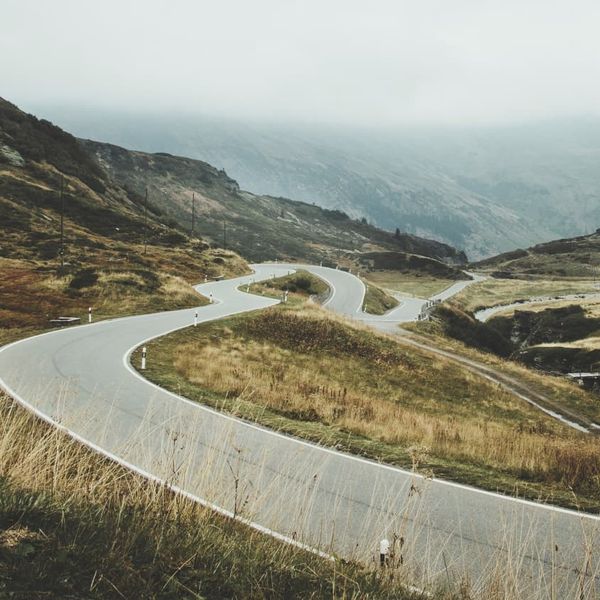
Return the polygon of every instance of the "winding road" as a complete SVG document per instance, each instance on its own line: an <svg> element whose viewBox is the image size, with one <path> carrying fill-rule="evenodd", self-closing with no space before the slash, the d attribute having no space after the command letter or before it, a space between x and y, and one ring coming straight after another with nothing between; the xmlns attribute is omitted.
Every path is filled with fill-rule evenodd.
<svg viewBox="0 0 600 600"><path fill-rule="evenodd" d="M195 308L104 321L36 336L0 348L0 384L7 392L44 419L63 428L88 445L144 475L161 481L227 514L240 515L253 526L291 540L348 558L372 560L380 538L397 536L396 554L401 555L410 582L423 588L435 582L466 578L481 590L492 571L505 588L519 590L523 597L596 598L600 588L600 517L526 501L424 476L291 438L204 407L155 386L136 373L128 363L132 350L146 341L193 324ZM237 288L251 281L282 275L297 265L255 265L255 275L200 285L197 290L208 297L211 293L217 302L197 309L199 323L270 306L277 301L245 293ZM327 281L333 291L326 304L329 309L356 318L364 318L383 329L417 314L405 305L378 319L360 314L364 290L363 283L351 274L322 267L304 267Z"/></svg>

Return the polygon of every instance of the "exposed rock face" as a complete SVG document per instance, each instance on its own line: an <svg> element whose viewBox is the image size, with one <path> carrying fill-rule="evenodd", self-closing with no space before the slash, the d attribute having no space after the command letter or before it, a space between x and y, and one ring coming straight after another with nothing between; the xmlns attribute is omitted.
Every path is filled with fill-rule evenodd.
<svg viewBox="0 0 600 600"><path fill-rule="evenodd" d="M3 162L15 167L22 167L25 165L25 161L21 155L18 151L4 144L0 144L0 162Z"/></svg>

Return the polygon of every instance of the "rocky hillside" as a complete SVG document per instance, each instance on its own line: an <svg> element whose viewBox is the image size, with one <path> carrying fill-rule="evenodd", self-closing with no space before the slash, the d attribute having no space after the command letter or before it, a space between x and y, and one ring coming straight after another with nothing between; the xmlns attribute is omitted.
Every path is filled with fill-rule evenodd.
<svg viewBox="0 0 600 600"><path fill-rule="evenodd" d="M139 197L147 187L152 204L159 208L164 217L192 233L192 212L195 211L194 232L216 244L229 247L252 261L271 260L275 258L327 263L331 264L365 251L385 251L406 252L425 256L450 263L463 264L466 258L464 254L445 244L400 232L391 233L370 225L364 220L354 220L342 211L324 209L312 204L274 197L257 195L241 190L238 184L225 173L201 161L159 153L152 154L128 150L114 145L81 139L81 144L96 159L97 163L112 181Z"/></svg>
<svg viewBox="0 0 600 600"><path fill-rule="evenodd" d="M534 246L525 250L521 249L501 254L474 264L475 269L491 272L497 277L511 277L527 275L532 276L587 277L597 278L600 274L600 228L594 234L552 241Z"/></svg>
<svg viewBox="0 0 600 600"><path fill-rule="evenodd" d="M45 106L40 108L40 114L49 114L76 134L146 151L165 151L200 159L227 170L244 188L262 194L284 196L344 211L354 218L365 217L377 226L394 231L396 227L419 236L437 239L464 250L471 258L478 259L549 240L592 232L591 225L600 225L600 173L597 162L600 155L600 119L523 123L493 127L441 128L418 127L401 130L378 131L291 124L243 123L233 120L164 113L137 115Z"/></svg>
<svg viewBox="0 0 600 600"><path fill-rule="evenodd" d="M248 272L248 264L233 252L213 249L201 238L191 240L174 224L169 224L159 210L150 204L145 212L143 197L115 183L76 138L47 122L26 114L10 103L0 99L0 342L17 337L19 328L46 328L51 318L63 315L82 317L92 305L98 318L198 305L202 301L189 285L205 276L232 275ZM61 261L61 212L63 216L63 252Z"/></svg>

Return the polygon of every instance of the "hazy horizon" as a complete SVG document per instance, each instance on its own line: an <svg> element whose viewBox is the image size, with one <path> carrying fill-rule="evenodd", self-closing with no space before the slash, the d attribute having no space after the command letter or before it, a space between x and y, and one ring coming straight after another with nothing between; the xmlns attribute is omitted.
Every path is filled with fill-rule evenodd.
<svg viewBox="0 0 600 600"><path fill-rule="evenodd" d="M29 110L41 111L45 107L75 107L92 112L174 113L193 116L279 123L309 123L358 128L453 127L493 126L558 119L600 117L600 39L596 34L600 20L600 4L588 1L546 3L541 1L492 3L463 0L450 3L431 0L418 4L384 0L368 10L360 2L279 2L263 0L249 4L231 0L220 3L152 0L142 6L110 0L98 5L62 0L46 5L27 0L5 0L0 28L0 67L3 73L3 97Z"/></svg>

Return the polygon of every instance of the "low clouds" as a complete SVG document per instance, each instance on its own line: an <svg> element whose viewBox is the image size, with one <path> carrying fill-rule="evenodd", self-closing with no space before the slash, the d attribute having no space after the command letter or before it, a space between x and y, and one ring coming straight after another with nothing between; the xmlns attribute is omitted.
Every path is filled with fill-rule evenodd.
<svg viewBox="0 0 600 600"><path fill-rule="evenodd" d="M0 70L2 74L2 95L26 107L53 104L149 111L165 110L261 119L314 121L373 126L419 124L500 122L568 115L597 114L600 106L600 3L588 1L547 1L427 0L420 2L378 0L370 4L352 0L256 1L152 0L144 2L105 0L101 3L62 0L45 3L29 0L4 0L0 25Z"/></svg>

